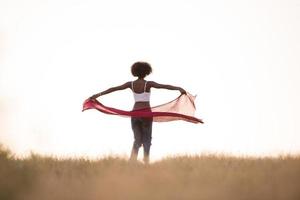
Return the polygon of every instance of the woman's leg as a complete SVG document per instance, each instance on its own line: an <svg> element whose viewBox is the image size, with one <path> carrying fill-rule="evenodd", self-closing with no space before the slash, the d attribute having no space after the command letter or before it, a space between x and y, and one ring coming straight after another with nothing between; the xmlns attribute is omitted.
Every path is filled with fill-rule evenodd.
<svg viewBox="0 0 300 200"><path fill-rule="evenodd" d="M131 118L131 124L134 135L134 140L132 149L131 153L130 160L135 161L137 160L139 148L141 147L142 141L142 133L141 120L140 120L137 118Z"/></svg>
<svg viewBox="0 0 300 200"><path fill-rule="evenodd" d="M142 130L143 135L142 136L142 142L144 150L144 161L145 163L149 163L149 159L151 143L152 139L152 125L153 119L151 118L145 118L147 119L143 119Z"/></svg>

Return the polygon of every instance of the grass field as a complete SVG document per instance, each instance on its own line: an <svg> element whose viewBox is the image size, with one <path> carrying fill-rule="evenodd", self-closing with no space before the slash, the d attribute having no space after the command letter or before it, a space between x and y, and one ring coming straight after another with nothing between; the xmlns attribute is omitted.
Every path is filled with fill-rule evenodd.
<svg viewBox="0 0 300 200"><path fill-rule="evenodd" d="M139 199L143 200L168 199L177 200L181 199L218 200L230 199L245 200L300 200L300 156L284 156L277 158L257 158L224 156L218 155L184 156L172 157L147 165L140 163L129 163L125 158L109 157L93 161L86 159L58 159L51 157L45 157L33 155L25 159L17 159L7 150L1 148L0 153L0 200L82 200Z"/></svg>

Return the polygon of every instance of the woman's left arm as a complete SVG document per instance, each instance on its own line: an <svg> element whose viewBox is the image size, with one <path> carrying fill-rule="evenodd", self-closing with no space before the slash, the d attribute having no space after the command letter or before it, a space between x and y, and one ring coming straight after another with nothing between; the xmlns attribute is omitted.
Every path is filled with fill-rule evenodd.
<svg viewBox="0 0 300 200"><path fill-rule="evenodd" d="M130 88L130 84L131 86L130 82L127 82L123 84L118 86L112 87L106 90L99 93L95 94L89 98L97 98L102 95L108 94L115 91L122 90L129 88Z"/></svg>

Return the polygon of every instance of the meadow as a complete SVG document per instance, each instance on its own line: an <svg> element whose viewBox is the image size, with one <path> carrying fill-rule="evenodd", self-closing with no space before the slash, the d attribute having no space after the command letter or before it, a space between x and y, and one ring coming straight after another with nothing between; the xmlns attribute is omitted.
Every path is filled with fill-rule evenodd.
<svg viewBox="0 0 300 200"><path fill-rule="evenodd" d="M145 200L167 199L178 200L184 199L211 200L234 200L300 200L300 156L283 156L274 158L268 157L259 158L251 157L239 157L219 155L179 156L166 158L148 165L128 162L126 158L114 157L108 157L97 160L91 160L83 158L77 159L60 159L53 157L45 157L35 154L23 159L17 158L8 150L1 147L0 154L0 200L7 200L108 200L112 199Z"/></svg>

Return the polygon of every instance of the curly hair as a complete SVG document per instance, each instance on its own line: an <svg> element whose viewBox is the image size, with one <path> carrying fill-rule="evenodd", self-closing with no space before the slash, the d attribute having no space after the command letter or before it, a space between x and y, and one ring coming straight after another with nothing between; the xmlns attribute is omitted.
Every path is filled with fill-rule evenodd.
<svg viewBox="0 0 300 200"><path fill-rule="evenodd" d="M152 70L151 65L149 63L145 62L135 62L131 67L131 71L132 75L137 77L139 78L143 78L148 75L151 74Z"/></svg>

